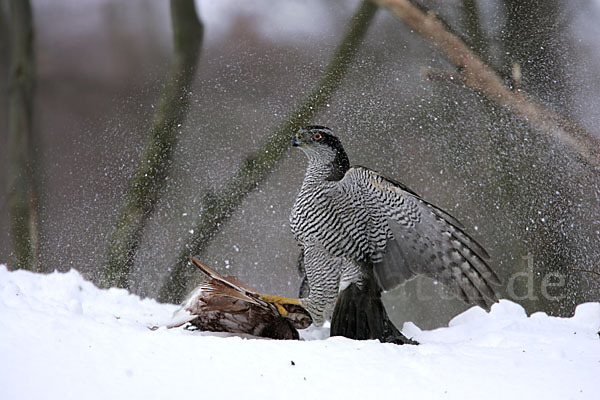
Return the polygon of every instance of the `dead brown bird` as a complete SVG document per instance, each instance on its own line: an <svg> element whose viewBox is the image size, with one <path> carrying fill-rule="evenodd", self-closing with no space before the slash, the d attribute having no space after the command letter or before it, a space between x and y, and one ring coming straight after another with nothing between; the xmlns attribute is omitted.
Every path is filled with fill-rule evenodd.
<svg viewBox="0 0 600 400"><path fill-rule="evenodd" d="M205 281L191 292L180 308L175 312L171 321L167 324L168 328L178 327L188 323L201 331L225 332L277 339L299 339L298 329L307 328L312 322L309 313L300 306L294 305L284 305L286 317L281 316L282 312L273 304L260 299L260 293L234 277L224 277L214 270L194 257L190 257L191 262L207 275Z"/></svg>

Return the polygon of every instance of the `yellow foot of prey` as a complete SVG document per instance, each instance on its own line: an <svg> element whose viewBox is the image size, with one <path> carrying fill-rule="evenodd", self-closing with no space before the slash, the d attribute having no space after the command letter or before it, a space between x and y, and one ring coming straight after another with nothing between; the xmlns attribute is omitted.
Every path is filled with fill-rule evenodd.
<svg viewBox="0 0 600 400"><path fill-rule="evenodd" d="M295 298L291 298L273 295L268 295L264 294L260 295L260 299L272 304L276 306L281 316L286 317L288 314L288 312L283 305L288 304L293 305L297 305L301 306L299 299Z"/></svg>

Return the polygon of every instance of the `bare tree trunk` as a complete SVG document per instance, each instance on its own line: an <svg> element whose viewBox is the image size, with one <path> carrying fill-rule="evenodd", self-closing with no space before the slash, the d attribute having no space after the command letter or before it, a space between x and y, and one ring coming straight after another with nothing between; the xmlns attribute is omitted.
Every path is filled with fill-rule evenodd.
<svg viewBox="0 0 600 400"><path fill-rule="evenodd" d="M308 122L330 99L341 83L350 64L355 57L359 47L377 10L377 6L366 0L361 3L351 20L349 28L337 49L322 78L310 94L260 150L246 160L220 192L205 199L204 210L200 219L193 229L194 234L183 250L159 294L159 300L165 302L179 302L185 294L187 281L196 270L188 265L190 254L202 258L201 254L222 224L240 204L244 198L262 182L278 161L280 161L289 147L289 141L293 133L300 127Z"/></svg>
<svg viewBox="0 0 600 400"><path fill-rule="evenodd" d="M572 179L556 178L566 173L563 168L553 163L552 168L541 168L529 172L534 190L534 199L523 195L521 202L530 206L520 208L520 214L522 236L532 256L531 264L534 287L533 298L524 304L528 311L543 310L554 315L567 315L572 313L576 304L582 303L584 294L576 290L580 285L581 274L569 274L569 267L577 265L582 258L577 240L584 228L576 221L575 210L569 205L578 203L577 191L568 189L572 184ZM503 0L507 17L502 42L505 57L504 68L509 71L516 61L522 71L522 81L520 85L523 89L563 112L568 112L570 94L567 77L568 71L564 60L569 59L561 52L570 48L561 26L561 11L565 3L553 0ZM546 283L565 278L565 285L548 296L540 290ZM530 154L531 160L520 160L524 165L539 164L538 154ZM530 223L526 221L539 221L541 214L545 222Z"/></svg>
<svg viewBox="0 0 600 400"><path fill-rule="evenodd" d="M36 140L33 127L33 100L35 83L34 36L31 6L29 0L9 0L10 16L10 36L11 58L9 81L9 124L10 146L9 167L9 202L12 249L16 267L36 271L40 271L39 254L39 232L38 199L36 191L36 179L35 150Z"/></svg>
<svg viewBox="0 0 600 400"><path fill-rule="evenodd" d="M171 13L174 47L174 57L170 67L165 88L156 114L149 131L149 141L139 166L129 183L116 225L108 241L103 285L108 286L128 287L129 276L134 263L142 234L148 218L153 210L163 187L171 164L172 150L176 142L178 133L187 113L189 100L190 86L194 76L203 36L203 26L196 13L194 0L171 0Z"/></svg>
<svg viewBox="0 0 600 400"><path fill-rule="evenodd" d="M470 40L471 47L474 52L479 55L480 58L486 62L489 62L489 47L487 38L486 38L480 16L480 12L477 0L463 0L462 5L463 13L465 17L465 31Z"/></svg>
<svg viewBox="0 0 600 400"><path fill-rule="evenodd" d="M0 6L0 54L4 55L4 51L8 51L8 35L9 37L8 19L6 15L6 11L4 6ZM8 61L8 56L4 59Z"/></svg>

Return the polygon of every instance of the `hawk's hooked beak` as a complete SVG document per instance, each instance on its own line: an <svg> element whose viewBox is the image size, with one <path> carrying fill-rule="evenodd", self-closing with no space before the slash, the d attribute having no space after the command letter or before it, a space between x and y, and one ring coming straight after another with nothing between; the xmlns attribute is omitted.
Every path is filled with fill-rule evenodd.
<svg viewBox="0 0 600 400"><path fill-rule="evenodd" d="M291 146L295 147L299 147L302 146L303 143L301 139L301 135L298 133L296 134L295 134L291 141Z"/></svg>

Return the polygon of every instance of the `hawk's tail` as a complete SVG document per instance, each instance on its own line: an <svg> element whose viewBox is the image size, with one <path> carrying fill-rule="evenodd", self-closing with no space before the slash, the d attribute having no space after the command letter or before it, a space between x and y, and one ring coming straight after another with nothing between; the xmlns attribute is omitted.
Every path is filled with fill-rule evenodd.
<svg viewBox="0 0 600 400"><path fill-rule="evenodd" d="M333 313L330 331L330 336L343 336L348 338L361 340L370 339L378 339L382 342L389 342L399 344L419 344L415 341L407 338L396 328L389 318L381 300L381 295L373 279L369 282L365 282L360 286L355 283L350 284L347 288L340 292Z"/></svg>

